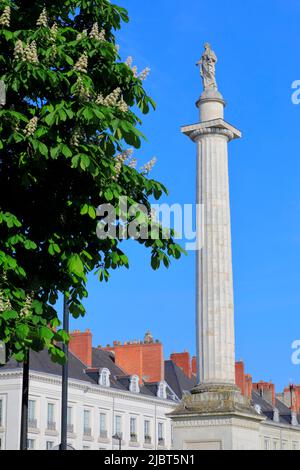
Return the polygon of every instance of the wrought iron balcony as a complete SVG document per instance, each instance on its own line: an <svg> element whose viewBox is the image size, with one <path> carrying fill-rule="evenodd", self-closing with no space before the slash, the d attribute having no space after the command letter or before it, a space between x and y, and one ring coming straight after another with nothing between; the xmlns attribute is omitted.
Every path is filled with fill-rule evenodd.
<svg viewBox="0 0 300 470"><path fill-rule="evenodd" d="M68 424L67 427L67 432L73 434L74 432L74 425L72 424Z"/></svg>
<svg viewBox="0 0 300 470"><path fill-rule="evenodd" d="M50 422L48 422L47 425L47 430L54 431L56 430L56 423L52 421Z"/></svg>
<svg viewBox="0 0 300 470"><path fill-rule="evenodd" d="M137 442L137 434L135 433L131 433L130 436L130 441L133 442Z"/></svg>
<svg viewBox="0 0 300 470"><path fill-rule="evenodd" d="M84 436L88 436L90 437L92 433L92 431L90 427L84 427L84 433L83 431Z"/></svg>

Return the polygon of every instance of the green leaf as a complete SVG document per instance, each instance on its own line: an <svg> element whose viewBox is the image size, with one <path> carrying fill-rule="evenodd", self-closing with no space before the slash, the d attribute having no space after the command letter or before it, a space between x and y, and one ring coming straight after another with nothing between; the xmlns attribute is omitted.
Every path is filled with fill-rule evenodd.
<svg viewBox="0 0 300 470"><path fill-rule="evenodd" d="M47 156L48 156L48 149L46 145L44 143L40 142L39 141L38 148L39 150L42 155Z"/></svg>
<svg viewBox="0 0 300 470"><path fill-rule="evenodd" d="M68 263L67 263L69 271L70 272L80 277L82 277L84 274L84 266L82 261L79 255L78 254L74 254L68 259Z"/></svg>
<svg viewBox="0 0 300 470"><path fill-rule="evenodd" d="M50 153L50 154L53 159L57 159L59 155L61 152L61 145L59 145L53 148L51 148Z"/></svg>
<svg viewBox="0 0 300 470"><path fill-rule="evenodd" d="M21 324L16 327L16 334L20 340L25 340L27 337L29 333L29 329L28 325L24 324Z"/></svg>
<svg viewBox="0 0 300 470"><path fill-rule="evenodd" d="M107 201L109 201L113 200L114 196L112 191L110 190L112 189L108 189L104 192L104 196Z"/></svg>
<svg viewBox="0 0 300 470"><path fill-rule="evenodd" d="M64 144L63 144L61 148L62 152L65 157L67 157L67 158L72 156L72 152L68 146Z"/></svg>
<svg viewBox="0 0 300 470"><path fill-rule="evenodd" d="M16 311L10 310L6 310L8 311L1 312L0 317L7 321L7 320L16 319L18 318L18 313Z"/></svg>

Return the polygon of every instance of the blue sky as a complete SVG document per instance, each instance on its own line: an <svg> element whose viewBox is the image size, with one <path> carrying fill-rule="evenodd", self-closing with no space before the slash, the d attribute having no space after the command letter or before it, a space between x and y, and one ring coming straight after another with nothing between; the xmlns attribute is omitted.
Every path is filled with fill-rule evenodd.
<svg viewBox="0 0 300 470"><path fill-rule="evenodd" d="M155 0L143 2L136 0L120 0L120 5L128 9L131 20L118 36L122 58L132 55L138 68L151 67L151 74L146 83L146 88L157 103L157 111L144 118L143 129L149 140L135 155L142 164L157 155L158 161L152 176L166 184L170 191L169 203L193 203L195 199L195 147L180 131L180 125L195 123L198 119L195 103L201 92L199 70L194 66L201 56L204 42L209 41L218 55L217 78L220 90L227 101L225 119L243 131L243 139L231 143L229 151L236 333L236 357L245 361L247 371L253 375L254 380L273 380L280 389L290 381L300 383L300 367L291 363L291 343L300 337L300 176L299 139L300 106L291 105L291 83L300 78L299 31L300 3L295 0L272 0L272 4L255 0L206 1L196 0ZM101 284L92 276L89 281L89 297L86 303L87 317L71 322L72 328L92 328L94 345L142 338L149 327L154 337L163 341L166 358L170 353L186 350L195 353L194 254L173 263L170 269L153 272L150 267L150 253L131 242L126 248L130 258L130 269L113 273L108 285Z"/></svg>

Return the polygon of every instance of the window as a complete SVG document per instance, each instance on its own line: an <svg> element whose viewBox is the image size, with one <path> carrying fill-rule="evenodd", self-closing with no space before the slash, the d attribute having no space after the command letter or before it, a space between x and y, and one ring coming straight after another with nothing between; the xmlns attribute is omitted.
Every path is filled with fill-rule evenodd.
<svg viewBox="0 0 300 470"><path fill-rule="evenodd" d="M73 410L71 406L68 406L67 409L67 426L68 432L72 433L74 432L73 419Z"/></svg>
<svg viewBox="0 0 300 470"><path fill-rule="evenodd" d="M134 442L138 441L137 440L137 419L134 417L130 417L130 440Z"/></svg>
<svg viewBox="0 0 300 470"><path fill-rule="evenodd" d="M110 387L110 373L109 369L105 368L101 369L100 368L99 375L99 385L103 386L104 387Z"/></svg>
<svg viewBox="0 0 300 470"><path fill-rule="evenodd" d="M100 413L100 437L105 438L107 438L106 419L106 414L104 413Z"/></svg>
<svg viewBox="0 0 300 470"><path fill-rule="evenodd" d="M91 412L88 410L84 410L84 435L89 436L91 435L90 418Z"/></svg>
<svg viewBox="0 0 300 470"><path fill-rule="evenodd" d="M29 400L28 405L28 426L32 428L36 428L37 427L36 414L36 402L33 400Z"/></svg>
<svg viewBox="0 0 300 470"><path fill-rule="evenodd" d="M279 448L279 442L276 440L274 440L273 443L273 448L274 450L278 450Z"/></svg>
<svg viewBox="0 0 300 470"><path fill-rule="evenodd" d="M53 447L53 441L46 441L46 450L51 450Z"/></svg>
<svg viewBox="0 0 300 470"><path fill-rule="evenodd" d="M139 377L136 375L135 375L131 377L130 380L129 390L133 393L138 393L140 392L139 383Z"/></svg>
<svg viewBox="0 0 300 470"><path fill-rule="evenodd" d="M3 425L3 401L4 400L0 399L0 427L4 426Z"/></svg>
<svg viewBox="0 0 300 470"><path fill-rule="evenodd" d="M160 382L158 386L157 393L157 397L161 398L162 399L166 399L167 397L166 387L166 383L164 382Z"/></svg>
<svg viewBox="0 0 300 470"><path fill-rule="evenodd" d="M35 448L35 440L31 439L28 439L27 442L27 449L32 450Z"/></svg>
<svg viewBox="0 0 300 470"><path fill-rule="evenodd" d="M283 450L287 450L288 447L287 442L288 441L282 441L282 448Z"/></svg>
<svg viewBox="0 0 300 470"><path fill-rule="evenodd" d="M0 450L2 450L2 438L0 438Z"/></svg>
<svg viewBox="0 0 300 470"><path fill-rule="evenodd" d="M292 450L297 450L298 448L297 442L293 442L292 445Z"/></svg>
<svg viewBox="0 0 300 470"><path fill-rule="evenodd" d="M150 426L150 422L149 420L145 420L144 423L144 437L145 443L151 443Z"/></svg>
<svg viewBox="0 0 300 470"><path fill-rule="evenodd" d="M55 418L54 420L55 413L54 415L55 409L55 405L52 403L48 403L47 408L47 429L51 430L55 430Z"/></svg>
<svg viewBox="0 0 300 470"><path fill-rule="evenodd" d="M164 445L164 423L160 423L162 422L158 423L158 442L160 445Z"/></svg>
<svg viewBox="0 0 300 470"><path fill-rule="evenodd" d="M264 450L270 450L270 443L269 439L265 438L264 441Z"/></svg>
<svg viewBox="0 0 300 470"><path fill-rule="evenodd" d="M122 417L120 415L116 415L115 418L115 434L122 435Z"/></svg>

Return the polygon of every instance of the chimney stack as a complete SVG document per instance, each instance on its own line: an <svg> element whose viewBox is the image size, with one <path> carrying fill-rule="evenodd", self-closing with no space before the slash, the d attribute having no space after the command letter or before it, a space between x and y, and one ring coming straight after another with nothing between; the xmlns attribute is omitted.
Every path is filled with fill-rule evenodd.
<svg viewBox="0 0 300 470"><path fill-rule="evenodd" d="M80 332L80 330L76 330L70 334L69 351L75 356L84 364L90 368L92 365L92 336L91 332L88 328L85 332Z"/></svg>

